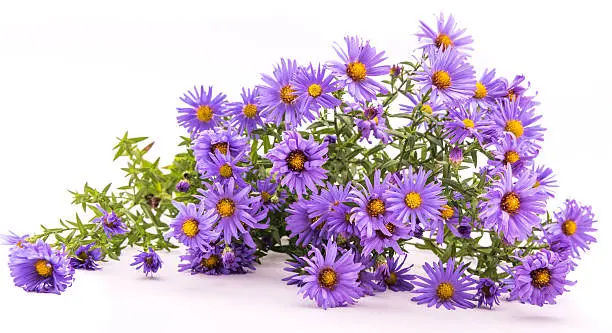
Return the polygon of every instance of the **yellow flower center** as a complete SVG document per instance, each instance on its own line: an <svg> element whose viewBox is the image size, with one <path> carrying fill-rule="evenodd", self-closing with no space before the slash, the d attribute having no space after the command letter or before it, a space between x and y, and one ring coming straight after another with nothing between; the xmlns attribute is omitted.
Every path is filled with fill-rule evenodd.
<svg viewBox="0 0 612 333"><path fill-rule="evenodd" d="M197 108L196 112L196 116L199 121L204 122L208 122L212 119L213 115L213 111L209 106L205 105L202 105Z"/></svg>
<svg viewBox="0 0 612 333"><path fill-rule="evenodd" d="M415 192L410 192L405 196L404 201L407 206L412 209L418 208L422 205L422 200L421 195Z"/></svg>
<svg viewBox="0 0 612 333"><path fill-rule="evenodd" d="M551 273L549 269L545 268L541 268L531 271L530 275L532 279L532 285L536 287L542 289L540 288L546 287L550 285L551 275Z"/></svg>
<svg viewBox="0 0 612 333"><path fill-rule="evenodd" d="M305 168L305 164L308 160L306 155L300 150L293 150L295 151L291 151L286 159L287 165L288 163L288 168L292 171L299 172L303 171Z"/></svg>
<svg viewBox="0 0 612 333"><path fill-rule="evenodd" d="M354 81L358 82L363 80L366 78L367 72L366 66L362 63L358 61L354 61L356 62L349 63L347 66L346 72L349 77Z"/></svg>
<svg viewBox="0 0 612 333"><path fill-rule="evenodd" d="M311 97L315 98L320 96L322 93L322 87L318 84L311 84L308 88L308 93Z"/></svg>
<svg viewBox="0 0 612 333"><path fill-rule="evenodd" d="M438 298L444 301L448 300L453 297L454 292L454 288L450 283L445 282L441 283L440 283L436 290L436 294Z"/></svg>
<svg viewBox="0 0 612 333"><path fill-rule="evenodd" d="M254 118L257 114L257 106L254 104L246 104L243 109L243 114L248 118Z"/></svg>
<svg viewBox="0 0 612 333"><path fill-rule="evenodd" d="M508 90L508 93L506 97L510 99L512 101L514 101L516 99L516 95L514 91L514 90L510 89L512 90Z"/></svg>
<svg viewBox="0 0 612 333"><path fill-rule="evenodd" d="M221 176L225 178L229 178L233 176L233 171L231 165L227 164L223 164L219 169L219 172Z"/></svg>
<svg viewBox="0 0 612 333"><path fill-rule="evenodd" d="M475 127L474 121L468 118L467 118L462 121L465 127L465 128L470 129Z"/></svg>
<svg viewBox="0 0 612 333"><path fill-rule="evenodd" d="M219 260L218 256L214 255L211 255L211 256L207 258L203 258L201 262L201 265L209 269L213 269L214 268L219 264Z"/></svg>
<svg viewBox="0 0 612 333"><path fill-rule="evenodd" d="M423 104L420 109L423 113L431 115L433 112L433 110L431 106L427 104Z"/></svg>
<svg viewBox="0 0 612 333"><path fill-rule="evenodd" d="M227 198L226 198L219 200L219 201L216 205L216 209L219 214L223 217L229 217L233 215L235 211L236 208L234 203L231 199Z"/></svg>
<svg viewBox="0 0 612 333"><path fill-rule="evenodd" d="M318 278L319 284L323 287L330 289L334 287L337 283L337 275L335 271L330 268L324 268L324 269L320 271Z"/></svg>
<svg viewBox="0 0 612 333"><path fill-rule="evenodd" d="M451 218L454 214L454 210L451 206L447 205L443 205L441 209L440 210L441 217L445 220L447 220Z"/></svg>
<svg viewBox="0 0 612 333"><path fill-rule="evenodd" d="M269 202L271 198L271 194L265 191L262 191L261 193L262 201L265 203Z"/></svg>
<svg viewBox="0 0 612 333"><path fill-rule="evenodd" d="M290 84L286 84L288 85L283 86L280 91L280 97L282 101L286 104L291 104L297 97L298 96L294 94L294 90Z"/></svg>
<svg viewBox="0 0 612 333"><path fill-rule="evenodd" d="M227 153L228 147L228 143L226 142L218 142L220 143L216 143L211 146L211 152L214 153L215 151L215 150L220 152L222 155L226 155Z"/></svg>
<svg viewBox="0 0 612 333"><path fill-rule="evenodd" d="M519 161L520 157L518 153L515 151L508 151L505 155L505 162L511 164L516 162Z"/></svg>
<svg viewBox="0 0 612 333"><path fill-rule="evenodd" d="M479 99L481 99L487 96L487 89L481 82L477 82L476 85L476 89L474 94L474 98Z"/></svg>
<svg viewBox="0 0 612 333"><path fill-rule="evenodd" d="M524 133L524 129L520 120L508 120L506 123L505 130L513 134L517 139L521 137Z"/></svg>
<svg viewBox="0 0 612 333"><path fill-rule="evenodd" d="M566 220L562 225L562 231L566 236L570 236L574 234L577 230L577 224L572 220Z"/></svg>
<svg viewBox="0 0 612 333"><path fill-rule="evenodd" d="M453 42L449 36L445 34L439 34L435 41L435 43L436 47L440 48L441 46L444 51L447 47L449 47L453 45Z"/></svg>
<svg viewBox="0 0 612 333"><path fill-rule="evenodd" d="M198 222L193 219L188 219L182 223L182 230L185 235L189 237L194 237L199 231L199 226Z"/></svg>
<svg viewBox="0 0 612 333"><path fill-rule="evenodd" d="M39 260L35 262L35 269L38 275L42 277L48 277L52 275L53 269L52 265L46 260L42 259Z"/></svg>
<svg viewBox="0 0 612 333"><path fill-rule="evenodd" d="M501 205L500 205L502 210L510 214L513 214L517 212L520 207L520 200L518 196L513 192L512 192L505 194L501 201Z"/></svg>
<svg viewBox="0 0 612 333"><path fill-rule="evenodd" d="M535 185L534 183L533 188L538 188L541 184L539 180L536 180Z"/></svg>
<svg viewBox="0 0 612 333"><path fill-rule="evenodd" d="M395 285L397 282L397 274L395 272L391 272L389 276L389 277L386 278L385 281L387 285Z"/></svg>
<svg viewBox="0 0 612 333"><path fill-rule="evenodd" d="M385 227L389 233L393 234L395 229L395 225L391 223L387 223L386 222Z"/></svg>
<svg viewBox="0 0 612 333"><path fill-rule="evenodd" d="M432 81L433 85L440 89L446 89L450 87L451 85L451 78L448 72L443 70L439 70L439 71L434 72L432 76Z"/></svg>
<svg viewBox="0 0 612 333"><path fill-rule="evenodd" d="M386 209L385 204L381 199L373 199L368 202L366 209L367 213L372 217L377 217L385 213Z"/></svg>

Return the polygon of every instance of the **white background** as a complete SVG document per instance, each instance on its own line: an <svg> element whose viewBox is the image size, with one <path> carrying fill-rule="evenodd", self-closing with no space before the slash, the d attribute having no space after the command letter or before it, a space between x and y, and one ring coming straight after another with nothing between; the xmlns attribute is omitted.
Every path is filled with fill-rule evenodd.
<svg viewBox="0 0 612 333"><path fill-rule="evenodd" d="M357 307L322 311L295 296L296 289L282 284L281 256L273 255L252 275L233 277L193 277L175 272L177 253L164 255L166 265L156 280L146 280L129 268L129 257L106 265L102 273L78 272L75 285L62 296L28 294L13 286L6 265L6 248L0 249L0 327L2 332L172 331L276 331L283 329L311 332L366 331L394 332L448 329L466 331L575 332L579 329L610 332L609 306L611 285L609 276L610 228L610 119L610 18L603 2L487 1L464 3L457 1L406 1L385 3L376 1L254 1L235 3L228 1L173 1L164 6L153 2L101 1L2 1L0 8L0 231L36 232L39 224L55 224L58 218L71 218L76 210L66 189L79 189L85 181L96 187L122 183L121 162L111 163L114 139L128 129L132 135L152 137L157 143L151 152L167 162L177 150L178 136L186 134L175 122L179 96L194 85L213 85L236 101L242 86L257 85L261 72L269 72L282 55L303 62L328 60L336 57L330 45L347 34L359 34L387 53L391 62L407 61L415 48L419 18L433 25L437 12L453 13L475 39L472 61L478 72L493 67L510 79L516 74L525 74L538 94L547 138L538 161L553 167L561 187L548 209L554 209L561 200L569 196L592 205L598 218L599 240L570 277L579 283L559 299L559 305L541 308L507 302L495 311L438 311L413 304L408 293L389 293L361 300ZM412 261L419 265L424 259L417 253Z"/></svg>

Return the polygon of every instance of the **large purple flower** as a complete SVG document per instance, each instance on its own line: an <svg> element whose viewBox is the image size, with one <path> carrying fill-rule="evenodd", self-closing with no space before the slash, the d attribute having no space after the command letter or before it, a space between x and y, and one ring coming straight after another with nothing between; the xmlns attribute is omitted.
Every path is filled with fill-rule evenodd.
<svg viewBox="0 0 612 333"><path fill-rule="evenodd" d="M555 304L555 298L559 295L566 291L565 287L576 283L565 279L570 269L569 259L562 259L555 253L546 249L542 249L534 254L521 259L521 265L507 269L511 276L506 282L511 290L510 295L510 300L518 300L522 302L540 306L547 304Z"/></svg>
<svg viewBox="0 0 612 333"><path fill-rule="evenodd" d="M313 216L313 207L308 200L301 198L291 204L287 210L289 214L286 219L286 228L290 233L289 237L298 237L296 244L305 247L310 244L317 245L321 243L322 239L321 235L323 231L324 221L317 216Z"/></svg>
<svg viewBox="0 0 612 333"><path fill-rule="evenodd" d="M232 127L237 128L239 133L243 133L246 129L247 134L249 135L256 129L264 126L264 120L261 114L262 109L257 100L258 92L258 88L252 89L254 90L242 88L241 99L242 97L242 102L230 103L227 108L227 114L232 118L230 120Z"/></svg>
<svg viewBox="0 0 612 333"><path fill-rule="evenodd" d="M305 274L295 277L303 283L299 292L304 294L304 298L308 297L316 301L318 306L325 308L343 306L350 304L354 304L360 296L359 291L358 275L362 268L361 264L354 261L354 254L352 250L341 253L339 253L336 243L330 242L324 247L325 252L324 256L318 248L313 248L309 256L301 258L308 264L304 269Z"/></svg>
<svg viewBox="0 0 612 333"><path fill-rule="evenodd" d="M177 108L179 114L177 118L179 124L187 129L190 133L195 134L203 130L210 129L218 125L225 112L224 105L226 96L220 93L216 96L213 95L212 86L208 88L208 93L205 90L203 85L200 88L194 87L194 92L189 91L180 99L189 106Z"/></svg>
<svg viewBox="0 0 612 333"><path fill-rule="evenodd" d="M540 217L537 215L546 213L546 195L542 193L532 186L535 182L535 176L527 172L518 175L518 179L514 183L512 170L509 165L501 174L501 178L493 183L484 196L488 201L482 203L480 217L484 222L484 227L493 229L498 233L502 234L504 239L509 242L520 241L527 239L532 233L532 229L540 226Z"/></svg>
<svg viewBox="0 0 612 333"><path fill-rule="evenodd" d="M373 237L375 229L380 231L387 235L392 235L385 226L389 221L390 215L387 190L388 189L390 177L386 177L384 181L381 180L381 174L380 170L375 170L372 183L368 176L365 177L365 186L358 184L351 192L350 200L358 205L351 209L352 218L360 232L368 237ZM402 222L393 222L399 225Z"/></svg>
<svg viewBox="0 0 612 333"><path fill-rule="evenodd" d="M506 96L506 92L504 89L503 82L499 79L495 79L495 69L491 70L492 71L485 70L479 81L477 81L473 96L471 102L472 106L478 106L483 109L490 109L496 106L496 99Z"/></svg>
<svg viewBox="0 0 612 333"><path fill-rule="evenodd" d="M420 21L421 28L421 32L416 34L421 42L423 42L423 47L427 49L435 48L444 50L448 48L452 48L464 51L465 50L472 50L471 46L470 46L473 41L470 35L464 35L465 29L459 29L452 15L451 14L446 21L442 12L437 20L437 30L434 30L422 21Z"/></svg>
<svg viewBox="0 0 612 333"><path fill-rule="evenodd" d="M491 173L502 172L507 166L511 167L513 174L517 175L529 170L531 167L536 156L537 151L535 151L524 141L518 141L511 133L505 133L499 140L488 145L487 148L493 155L493 159L489 160L488 163L492 168Z"/></svg>
<svg viewBox="0 0 612 333"><path fill-rule="evenodd" d="M411 299L419 304L427 304L428 308L435 305L437 309L442 306L449 310L453 310L457 308L474 308L473 300L474 296L471 292L474 290L474 280L469 276L464 275L467 268L467 264L456 266L454 258L450 258L446 263L439 262L432 265L426 262L423 267L428 277L416 276L420 279L413 282L413 284L419 287L412 292L422 294Z"/></svg>
<svg viewBox="0 0 612 333"><path fill-rule="evenodd" d="M581 205L575 200L566 200L565 207L554 213L556 222L548 227L547 233L568 240L575 256L579 258L579 250L585 251L589 249L589 244L596 241L595 237L589 234L598 230L593 227L593 223L596 222L595 217L591 210L590 206Z"/></svg>
<svg viewBox="0 0 612 333"><path fill-rule="evenodd" d="M23 243L21 247L17 246L9 253L9 267L16 286L21 287L28 292L49 293L59 294L72 285L73 279L74 269L65 253L53 249L41 240L38 240L35 244Z"/></svg>
<svg viewBox="0 0 612 333"><path fill-rule="evenodd" d="M349 94L357 100L362 102L375 100L377 93L387 93L386 88L380 83L371 78L372 76L389 75L390 67L386 65L379 65L386 59L383 52L377 53L375 48L370 46L369 41L364 42L358 37L348 37L344 37L347 47L346 53L337 43L334 49L342 61L331 61L328 65L333 74L340 83L340 88L347 87Z"/></svg>
<svg viewBox="0 0 612 333"><path fill-rule="evenodd" d="M535 114L534 108L525 108L521 106L521 97L513 101L506 99L502 100L499 105L499 110L490 113L490 118L492 122L491 128L495 133L497 137L501 137L506 132L512 133L519 141L527 141L534 144L534 148L538 148L537 141L542 141L545 129L535 123L543 116Z"/></svg>
<svg viewBox="0 0 612 333"><path fill-rule="evenodd" d="M266 157L272 161L273 165L271 170L271 174L277 173L282 177L281 184L286 186L300 197L305 193L307 188L316 193L318 185L323 187L327 172L322 166L327 160L327 147L328 143L324 142L320 144L314 141L312 136L307 140L302 138L300 134L296 131L290 131L283 134L283 141L267 153Z"/></svg>
<svg viewBox="0 0 612 333"><path fill-rule="evenodd" d="M299 68L295 60L289 60L281 59L280 65L276 65L273 72L273 77L262 73L262 79L266 85L260 85L258 88L260 94L258 100L263 108L262 111L267 120L275 123L279 126L284 120L286 128L290 129L298 126L302 124L304 118L313 119L315 115L309 114L310 110L306 109L304 114L299 109L300 103L293 81Z"/></svg>
<svg viewBox="0 0 612 333"><path fill-rule="evenodd" d="M232 128L225 130L221 128L216 128L213 130L207 130L200 133L199 134L194 141L192 147L196 161L199 164L212 161L211 154L218 152L224 155L229 153L231 157L238 157L241 153L248 152L250 149L248 145L248 139L243 137Z"/></svg>
<svg viewBox="0 0 612 333"><path fill-rule="evenodd" d="M91 243L86 245L81 246L75 251L74 256L70 258L70 263L73 268L77 269L92 270L97 270L101 268L96 263L102 259L102 252L100 248L93 248L95 245L95 243Z"/></svg>
<svg viewBox="0 0 612 333"><path fill-rule="evenodd" d="M463 143L467 138L471 138L483 142L484 138L483 134L490 124L491 123L484 118L484 112L480 110L472 111L468 108L460 106L449 110L448 119L444 123L444 128L451 143Z"/></svg>
<svg viewBox="0 0 612 333"><path fill-rule="evenodd" d="M140 251L140 253L134 256L134 262L130 265L135 267L137 270L142 269L144 274L147 276L157 272L161 268L163 263L159 255L151 248L149 248L148 251Z"/></svg>
<svg viewBox="0 0 612 333"><path fill-rule="evenodd" d="M92 220L93 223L98 223L103 229L108 238L110 238L115 235L126 234L128 231L122 219L117 216L113 211L108 212L99 205L96 205L96 207L102 215L97 217Z"/></svg>
<svg viewBox="0 0 612 333"><path fill-rule="evenodd" d="M315 70L311 63L308 67L299 69L294 80L295 91L300 101L300 112L306 116L312 116L311 110L317 113L321 107L328 109L332 109L340 105L341 101L332 95L331 93L338 90L337 82L332 82L334 76L326 75L326 69L320 66ZM313 116L308 120L314 120Z"/></svg>
<svg viewBox="0 0 612 333"><path fill-rule="evenodd" d="M197 248L202 250L206 250L210 248L210 243L215 241L219 238L219 233L212 230L215 220L213 211L209 210L198 209L196 205L192 203L185 204L177 202L173 202L174 206L178 209L178 214L170 224L171 230L170 235L177 239L181 243L191 248Z"/></svg>
<svg viewBox="0 0 612 333"><path fill-rule="evenodd" d="M245 159L244 152L233 158L230 154L223 154L217 150L214 153L210 153L210 160L205 160L197 163L197 167L203 178L212 178L216 182L223 184L227 184L231 178L240 186L246 186L246 183L242 177L248 169L248 167L238 165Z"/></svg>

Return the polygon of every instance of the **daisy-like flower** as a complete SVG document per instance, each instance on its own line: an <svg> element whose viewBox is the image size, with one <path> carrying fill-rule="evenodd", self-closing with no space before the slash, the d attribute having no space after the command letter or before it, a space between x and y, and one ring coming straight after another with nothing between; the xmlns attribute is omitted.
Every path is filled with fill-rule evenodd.
<svg viewBox="0 0 612 333"><path fill-rule="evenodd" d="M480 79L476 83L474 93L471 102L472 105L476 105L485 110L495 107L497 98L503 97L508 93L504 88L503 82L499 79L495 79L495 69L489 71L486 68Z"/></svg>
<svg viewBox="0 0 612 333"><path fill-rule="evenodd" d="M543 249L531 255L521 259L521 265L507 269L511 276L506 282L511 290L509 295L510 300L518 300L523 303L527 303L540 306L547 304L556 304L555 298L567 290L565 286L570 286L576 283L565 279L570 270L569 259L562 260L555 252Z"/></svg>
<svg viewBox="0 0 612 333"><path fill-rule="evenodd" d="M247 185L242 177L248 169L248 167L237 165L245 159L244 152L241 153L235 157L233 157L229 154L223 154L216 150L214 153L210 153L210 160L204 161L197 163L197 170L201 173L203 178L207 178L214 177L215 182L218 182L222 184L227 184L231 178L234 180L236 184L242 187Z"/></svg>
<svg viewBox="0 0 612 333"><path fill-rule="evenodd" d="M511 133L505 133L499 140L488 145L487 148L493 155L493 159L489 160L488 163L492 168L491 172L502 172L507 166L511 167L513 174L517 175L530 170L536 155L532 148L526 141L518 141Z"/></svg>
<svg viewBox="0 0 612 333"><path fill-rule="evenodd" d="M358 278L360 296L373 296L375 292L380 292L385 291L386 287L381 285L379 280L380 276L378 271L371 271L377 261L374 258L371 254L367 254L363 255L356 252L355 255L355 262L359 263L363 266L359 273ZM384 262L386 263L386 259Z"/></svg>
<svg viewBox="0 0 612 333"><path fill-rule="evenodd" d="M596 241L595 237L589 234L594 232L598 229L593 228L593 223L596 222L595 217L591 210L591 206L585 206L580 204L575 200L566 200L565 207L554 213L556 223L549 226L546 233L566 239L570 242L575 257L579 257L579 250L585 251L589 249L589 244Z"/></svg>
<svg viewBox="0 0 612 333"><path fill-rule="evenodd" d="M304 247L310 244L316 245L321 244L324 224L325 220L320 220L320 216L313 215L313 207L310 202L311 201L301 198L291 204L287 210L289 214L286 219L286 228L290 233L290 237L298 237L296 244Z"/></svg>
<svg viewBox="0 0 612 333"><path fill-rule="evenodd" d="M49 293L59 294L72 285L73 280L74 268L70 265L70 261L64 252L54 250L47 244L40 240L33 244L23 242L22 247L16 246L9 254L9 268L16 286L21 287L28 292Z"/></svg>
<svg viewBox="0 0 612 333"><path fill-rule="evenodd" d="M246 274L247 272L256 270L254 264L256 259L255 255L256 249L247 246L243 244L238 245L236 244L232 244L230 245L226 245L221 255L222 264L230 273L235 274Z"/></svg>
<svg viewBox="0 0 612 333"><path fill-rule="evenodd" d="M78 269L91 270L91 271L100 269L97 263L98 261L102 260L102 252L100 248L93 248L95 245L95 243L91 243L86 245L81 246L75 251L74 256L70 258L70 264L73 268Z"/></svg>
<svg viewBox="0 0 612 333"><path fill-rule="evenodd" d="M355 98L355 100L362 102L371 101L376 99L376 93L387 93L386 88L380 83L370 78L373 76L388 75L390 71L390 66L380 64L386 59L383 52L378 53L374 47L370 46L369 41L364 42L358 37L347 37L344 38L347 48L346 53L337 43L334 48L341 61L333 61L329 62L328 66L340 84L340 88L347 87L349 94Z"/></svg>
<svg viewBox="0 0 612 333"><path fill-rule="evenodd" d="M224 245L215 245L205 251L203 251L197 248L189 248L184 256L180 256L181 262L179 265L179 272L188 271L193 275L196 274L219 275L225 275L230 274L230 270L223 265L222 258L222 254L224 249Z"/></svg>
<svg viewBox="0 0 612 333"><path fill-rule="evenodd" d="M313 115L308 110L313 111L316 115L320 108L332 109L340 105L341 101L332 95L331 93L338 90L337 82L332 82L334 76L326 75L326 69L320 65L315 69L311 63L308 67L298 70L294 81L295 91L300 101L300 112L305 115ZM308 120L315 120L313 118Z"/></svg>
<svg viewBox="0 0 612 333"><path fill-rule="evenodd" d="M483 197L488 200L481 204L481 212L480 217L484 222L485 228L491 228L502 235L505 240L512 243L517 240L521 241L526 239L532 232L532 228L540 226L540 217L537 215L546 213L546 195L541 192L532 186L535 182L535 176L528 173L523 173L517 176L516 182L513 181L513 172L509 165L501 175L500 179L492 184L488 191Z"/></svg>
<svg viewBox="0 0 612 333"><path fill-rule="evenodd" d="M311 219L317 217L319 223L325 225L327 232L337 235L340 234L347 236L360 235L351 218L351 208L345 204L348 200L352 187L350 183L345 186L327 183L325 188L321 189L320 193L312 196L309 202L310 214Z"/></svg>
<svg viewBox="0 0 612 333"><path fill-rule="evenodd" d="M98 223L103 229L108 238L110 238L115 235L126 234L128 231L122 219L117 216L113 211L108 212L99 205L96 205L96 207L102 215L97 217L92 220L93 223Z"/></svg>
<svg viewBox="0 0 612 333"><path fill-rule="evenodd" d="M452 49L445 50L438 49L430 52L429 62L423 62L423 70L416 73L414 79L423 84L421 91L422 95L426 93L431 89L431 95L434 99L438 99L443 102L454 105L471 98L474 93L474 89L476 82L474 68L466 61L465 56Z"/></svg>
<svg viewBox="0 0 612 333"><path fill-rule="evenodd" d="M381 254L386 248L391 248L398 253L404 253L403 249L398 245L398 240L403 239L409 239L411 236L411 229L402 224L397 225L387 221L382 227L383 229L375 227L371 235L367 235L366 229L362 229L360 237L363 248L362 250L362 254L370 254L373 250Z"/></svg>
<svg viewBox="0 0 612 333"><path fill-rule="evenodd" d="M388 269L382 270L379 273L380 284L385 288L387 288L395 292L402 291L410 291L414 289L414 285L410 282L416 278L413 274L407 274L413 265L404 266L407 256L403 255L395 258L386 258L386 265Z"/></svg>
<svg viewBox="0 0 612 333"><path fill-rule="evenodd" d="M137 266L134 268L138 270L142 269L144 274L147 276L150 274L151 276L155 273L161 268L163 263L159 255L150 247L149 247L148 251L140 251L140 253L134 256L134 261L130 266Z"/></svg>
<svg viewBox="0 0 612 333"><path fill-rule="evenodd" d="M386 124L386 119L384 115L384 111L382 105L377 105L365 108L364 113L364 118L357 118L355 122L361 135L361 140L365 139L369 143L373 143L370 139L370 135L373 134L375 138L380 139L384 144L388 144L391 140Z"/></svg>
<svg viewBox="0 0 612 333"><path fill-rule="evenodd" d="M501 137L506 132L512 133L518 141L527 141L530 143L534 143L534 141L542 141L544 129L536 123L542 116L535 114L534 108L525 108L521 107L521 98L517 98L513 101L506 99L501 101L499 105L499 110L495 111L490 114L491 125L491 129L495 131L496 136ZM537 144L532 144L534 148L538 148Z"/></svg>
<svg viewBox="0 0 612 333"><path fill-rule="evenodd" d="M257 204L258 199L248 197L252 187L248 185L237 189L234 179L229 179L228 184L213 183L206 191L200 190L203 196L196 196L201 199L200 206L200 210L204 210L208 212L212 212L213 220L216 224L215 231L221 234L226 244L230 244L233 238L240 239L241 235L248 234L248 228L257 228L262 229L267 227L267 225L258 223L259 221L252 213L251 206ZM256 247L250 238L249 246Z"/></svg>
<svg viewBox="0 0 612 333"><path fill-rule="evenodd" d="M543 193L547 194L551 198L555 197L554 196L553 188L558 187L556 179L554 177L552 169L544 166L539 166L536 168L534 163L532 171L536 176L536 181L533 187L539 189Z"/></svg>
<svg viewBox="0 0 612 333"><path fill-rule="evenodd" d="M304 294L304 298L309 298L316 301L319 307L328 308L354 304L359 297L359 290L358 275L362 268L361 264L354 261L354 254L352 250L341 253L339 253L336 243L330 242L324 247L326 253L323 255L319 248L314 247L311 252L310 256L301 258L308 264L304 269L305 274L295 277L303 283L299 292Z"/></svg>
<svg viewBox="0 0 612 333"><path fill-rule="evenodd" d="M9 234L3 235L5 234L0 234L0 245L13 245L17 247L22 247L23 243L27 242L27 238L29 238L29 235L25 235L21 236L9 230Z"/></svg>
<svg viewBox="0 0 612 333"><path fill-rule="evenodd" d="M381 174L380 170L375 170L372 183L368 176L364 177L365 182L365 186L358 184L351 192L349 200L357 204L357 207L353 207L351 210L352 217L358 229L363 234L368 237L373 237L375 229L380 230L386 235L392 235L385 226L389 221L390 214L388 198L386 192L388 188L390 177L386 177L384 181L381 180ZM399 221L393 223L402 224Z"/></svg>
<svg viewBox="0 0 612 333"><path fill-rule="evenodd" d="M192 147L196 161L199 164L212 161L211 154L218 152L224 155L229 153L231 157L236 157L242 153L250 151L249 143L247 138L241 136L231 127L226 130L221 128L216 128L213 130L207 130L200 133L194 141Z"/></svg>
<svg viewBox="0 0 612 333"><path fill-rule="evenodd" d="M300 104L293 81L299 68L295 60L289 60L281 59L281 63L275 66L273 73L273 77L262 73L262 79L266 85L262 85L258 86L259 95L258 100L262 108L262 113L268 121L273 122L279 125L284 121L286 128L291 129L301 125L304 119L314 119L314 115L309 114L310 110L306 109L307 113L302 113L299 108Z"/></svg>
<svg viewBox="0 0 612 333"><path fill-rule="evenodd" d="M425 97L426 95L418 91L416 95L408 94L405 95L409 100L411 104L400 104L400 110L408 113L413 115L413 118L416 117L415 112L419 112L429 118L433 119L437 119L441 116L445 114L447 109L443 103L436 99L431 98L431 96ZM432 122L423 122L419 125L426 128ZM408 124L412 124L412 120L410 120Z"/></svg>
<svg viewBox="0 0 612 333"><path fill-rule="evenodd" d="M278 189L278 185L273 181L271 176L266 179L256 181L255 189L258 194L254 197L259 199L259 202L264 210L269 211L273 211L278 212L285 203L287 196L286 191L282 189Z"/></svg>
<svg viewBox="0 0 612 333"><path fill-rule="evenodd" d="M476 286L476 291L475 299L478 303L478 307L487 307L492 308L494 304L499 305L500 303L499 298L503 292L507 292L506 288L497 283L490 279L486 278L481 278L478 282Z"/></svg>
<svg viewBox="0 0 612 333"><path fill-rule="evenodd" d="M327 172L322 166L327 160L327 143L317 144L312 136L307 140L302 138L300 134L296 131L288 131L283 134L283 141L267 153L266 157L272 161L273 165L271 170L271 174L278 173L282 178L281 185L285 185L292 191L301 197L307 190L307 188L316 193L318 185L323 187Z"/></svg>
<svg viewBox="0 0 612 333"><path fill-rule="evenodd" d="M461 106L449 110L448 119L444 123L444 128L451 143L455 144L464 142L468 137L482 142L484 141L484 131L489 127L490 122L484 118L484 112L480 110L471 111L467 108Z"/></svg>
<svg viewBox="0 0 612 333"><path fill-rule="evenodd" d="M189 131L190 133L195 134L203 130L211 129L219 124L220 120L225 114L224 105L226 96L220 93L215 96L213 94L211 85L206 92L203 85L200 88L194 87L194 91L188 91L180 100L189 106L177 108L179 114L177 117L178 123Z"/></svg>
<svg viewBox="0 0 612 333"><path fill-rule="evenodd" d="M515 101L519 97L523 96L524 92L530 87L529 81L527 88L521 86L522 82L526 79L523 75L516 75L512 82L508 82L505 78L500 78L501 86L505 94L502 96L511 101Z"/></svg>
<svg viewBox="0 0 612 333"><path fill-rule="evenodd" d="M403 224L411 223L412 231L416 227L417 219L426 225L433 220L439 220L439 208L446 203L441 194L441 188L439 184L432 182L428 183L428 179L431 175L431 171L426 171L421 168L414 174L412 166L407 169L402 170L401 177L394 175L395 183L386 193L389 205L389 210L392 215L391 219L398 221Z"/></svg>
<svg viewBox="0 0 612 333"><path fill-rule="evenodd" d="M241 99L242 97L242 102L230 103L227 108L227 115L231 117L230 123L233 128L237 128L239 133L246 131L249 136L256 129L264 126L264 119L261 114L262 109L257 99L259 89L255 88L253 90L242 88Z"/></svg>
<svg viewBox="0 0 612 333"><path fill-rule="evenodd" d="M412 283L420 288L414 290L413 293L422 294L411 299L419 304L427 304L428 307L436 306L436 308L443 306L449 310L453 310L457 308L474 308L473 300L474 296L471 292L474 290L474 281L470 275L464 275L467 268L467 264L455 267L455 263L454 258L450 258L445 264L441 262L430 264L426 262L423 268L428 277L416 276L420 280L416 280Z"/></svg>
<svg viewBox="0 0 612 333"><path fill-rule="evenodd" d="M304 258L291 253L288 254L291 258L286 261L287 267L283 268L283 270L294 274L290 276L286 277L281 280L284 281L289 285L296 285L297 287L301 287L306 283L297 277L301 276L300 275L304 274L304 269L308 264Z"/></svg>
<svg viewBox="0 0 612 333"><path fill-rule="evenodd" d="M178 211L178 214L170 224L172 228L170 235L177 239L181 243L191 248L197 248L203 251L210 248L210 243L215 241L219 238L219 233L212 230L215 221L214 212L209 210L198 209L196 205L192 203L185 204L178 202L173 202L173 204Z"/></svg>
<svg viewBox="0 0 612 333"><path fill-rule="evenodd" d="M451 48L463 51L468 50L472 50L471 45L473 41L471 36L467 35L463 35L466 29L459 29L452 15L451 14L446 21L442 12L437 20L437 30L434 30L422 21L420 21L421 32L416 34L419 40L424 43L423 47L427 49L435 48L445 50Z"/></svg>

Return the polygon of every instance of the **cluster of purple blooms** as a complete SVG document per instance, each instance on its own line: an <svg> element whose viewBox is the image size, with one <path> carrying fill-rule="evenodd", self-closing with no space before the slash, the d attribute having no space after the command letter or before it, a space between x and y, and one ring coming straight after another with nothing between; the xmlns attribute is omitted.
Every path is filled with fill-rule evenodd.
<svg viewBox="0 0 612 333"><path fill-rule="evenodd" d="M566 277L576 266L576 258L595 241L591 208L570 199L545 225L546 205L557 185L551 169L534 164L541 147L544 129L538 123L541 117L535 113L536 103L521 75L510 81L496 77L496 70L485 70L478 80L469 60L472 40L450 17L439 16L436 28L421 22L420 40L423 56L412 72L398 65L385 65L385 54L358 37L345 37L345 45L334 47L339 59L325 64L298 65L294 60L282 59L270 75L264 73L261 85L242 91L240 102L227 102L224 93L213 94L213 88L195 88L180 99L187 105L178 109L178 123L189 131L201 184L185 179L176 184L176 192L187 192L197 187L196 202L174 202L176 213L171 222L169 236L187 248L178 269L193 274L242 274L255 270L257 243L252 234L269 227L271 216L284 216L284 230L305 255L292 255L285 270L293 274L284 280L323 308L351 305L362 297L389 290L412 292L415 303L450 309L495 306L505 293L509 299L541 306L551 303L573 283ZM475 144L493 156L479 172L488 182L477 206L444 184L437 173L418 165L392 172L376 169L362 177L363 181L335 184L329 181L326 165L330 148L337 144L338 137L330 135L319 141L299 129L320 117L323 110L341 110L343 116L352 117L360 138L372 144L373 138L386 145L398 139L391 134L388 108L377 99L389 92L376 78L385 74L395 78L405 73L416 86L405 96L411 104L401 105L400 112L425 118L413 131L442 130L442 138L449 144L448 164L458 169L464 159L463 152ZM424 275L411 274L410 257L404 247L409 239L417 243L428 231L432 246L444 246L447 239L470 239L476 229L494 231L506 244L520 244L536 234L542 239L538 250L525 256L517 252L515 266L501 267L508 277L495 280L470 274L469 263L453 258L423 265ZM4 241L12 245L10 265L15 284L29 291L60 293L71 284L74 269L96 270L104 255L93 243L80 247L70 257L39 240L30 244L28 236L10 235ZM255 167L250 158L255 153L250 142L270 127L283 129L282 139L264 154L271 164L262 180L247 177ZM109 238L128 232L128 228L114 212L98 207L100 214L94 220ZM163 262L151 247L135 256L133 265L148 275L159 271ZM480 213L467 214L469 208Z"/></svg>

